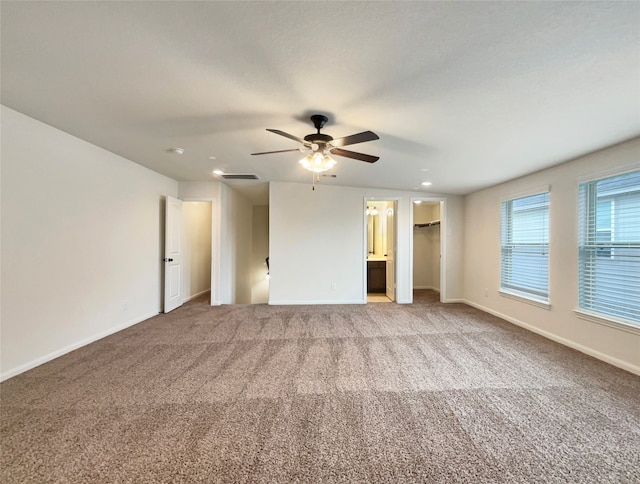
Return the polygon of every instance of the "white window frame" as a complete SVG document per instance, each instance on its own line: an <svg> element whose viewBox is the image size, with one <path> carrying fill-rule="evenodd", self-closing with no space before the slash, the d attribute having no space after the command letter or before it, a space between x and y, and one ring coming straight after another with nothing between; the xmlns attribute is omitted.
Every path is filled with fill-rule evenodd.
<svg viewBox="0 0 640 484"><path fill-rule="evenodd" d="M603 312L587 308L581 306L581 288L583 283L580 272L581 266L581 237L586 236L579 230L577 243L578 253L578 290L576 306L574 312L579 318L618 329L635 334L640 334L640 322L627 319ZM581 193L580 187L585 184L596 182L610 178L638 171L638 164L617 169L602 172L578 179L578 207L579 225L587 223L588 214L580 210L581 204L582 203L580 199ZM609 257L612 261L616 259L615 244L617 242L616 237L615 225L616 221L615 216L616 213L615 200L611 200L611 241L612 245ZM599 230L594 224L593 230L596 234ZM603 255L601 257L607 257Z"/></svg>
<svg viewBox="0 0 640 484"><path fill-rule="evenodd" d="M512 221L505 221L503 217L503 210L504 204L520 199L543 194L548 194L547 217L547 224L550 211L551 201L551 193L550 186L545 186L502 197L500 207L501 230L500 241L501 239L500 270L500 287L498 292L501 296L527 303L539 307L546 309L551 309L550 296L549 260L550 241L548 237L546 244L547 256L547 290L544 296L528 291L506 286L504 284L504 268L503 261L504 253L503 234L504 224ZM549 234L550 228L548 224L547 229L547 234Z"/></svg>

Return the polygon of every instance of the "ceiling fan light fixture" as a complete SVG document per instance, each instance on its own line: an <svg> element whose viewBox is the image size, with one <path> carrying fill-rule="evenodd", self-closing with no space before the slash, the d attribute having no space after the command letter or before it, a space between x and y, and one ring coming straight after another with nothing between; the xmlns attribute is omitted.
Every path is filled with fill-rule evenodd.
<svg viewBox="0 0 640 484"><path fill-rule="evenodd" d="M316 173L321 173L329 170L336 165L336 161L328 155L318 152L311 154L306 156L300 160L300 164L307 170Z"/></svg>

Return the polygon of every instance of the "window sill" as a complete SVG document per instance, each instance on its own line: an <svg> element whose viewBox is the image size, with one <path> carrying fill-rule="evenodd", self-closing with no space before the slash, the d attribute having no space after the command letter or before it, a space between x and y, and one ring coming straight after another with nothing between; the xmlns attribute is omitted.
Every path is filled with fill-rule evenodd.
<svg viewBox="0 0 640 484"><path fill-rule="evenodd" d="M499 289L499 294L504 297L510 298L515 300L523 302L545 309L549 310L551 308L551 304L547 302L530 297L523 294L514 292L508 291L504 289Z"/></svg>
<svg viewBox="0 0 640 484"><path fill-rule="evenodd" d="M625 320L588 311L579 309L574 309L574 312L578 318L606 326L640 336L640 326L637 326L633 323Z"/></svg>

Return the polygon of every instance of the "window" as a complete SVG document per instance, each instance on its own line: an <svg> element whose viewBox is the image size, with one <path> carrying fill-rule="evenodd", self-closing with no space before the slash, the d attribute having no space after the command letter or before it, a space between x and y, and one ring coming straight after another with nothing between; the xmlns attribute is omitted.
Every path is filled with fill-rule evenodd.
<svg viewBox="0 0 640 484"><path fill-rule="evenodd" d="M600 200L596 202L596 228L595 239L597 243L596 254L600 257L611 257L612 254L609 242L611 242L612 230L612 211L614 204L614 200Z"/></svg>
<svg viewBox="0 0 640 484"><path fill-rule="evenodd" d="M548 304L548 272L549 250L548 223L549 201L549 191L521 198L504 201L502 207L501 250L501 291Z"/></svg>
<svg viewBox="0 0 640 484"><path fill-rule="evenodd" d="M579 193L579 308L605 316L622 319L626 323L640 327L640 171L628 173L580 184Z"/></svg>

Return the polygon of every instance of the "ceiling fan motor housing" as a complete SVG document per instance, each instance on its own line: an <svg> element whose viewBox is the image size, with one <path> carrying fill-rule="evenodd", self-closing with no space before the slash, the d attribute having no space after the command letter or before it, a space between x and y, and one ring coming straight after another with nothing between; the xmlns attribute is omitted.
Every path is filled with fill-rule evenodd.
<svg viewBox="0 0 640 484"><path fill-rule="evenodd" d="M303 140L313 143L320 144L320 143L324 144L328 143L334 139L332 136L320 133L311 133L313 134L306 135Z"/></svg>

